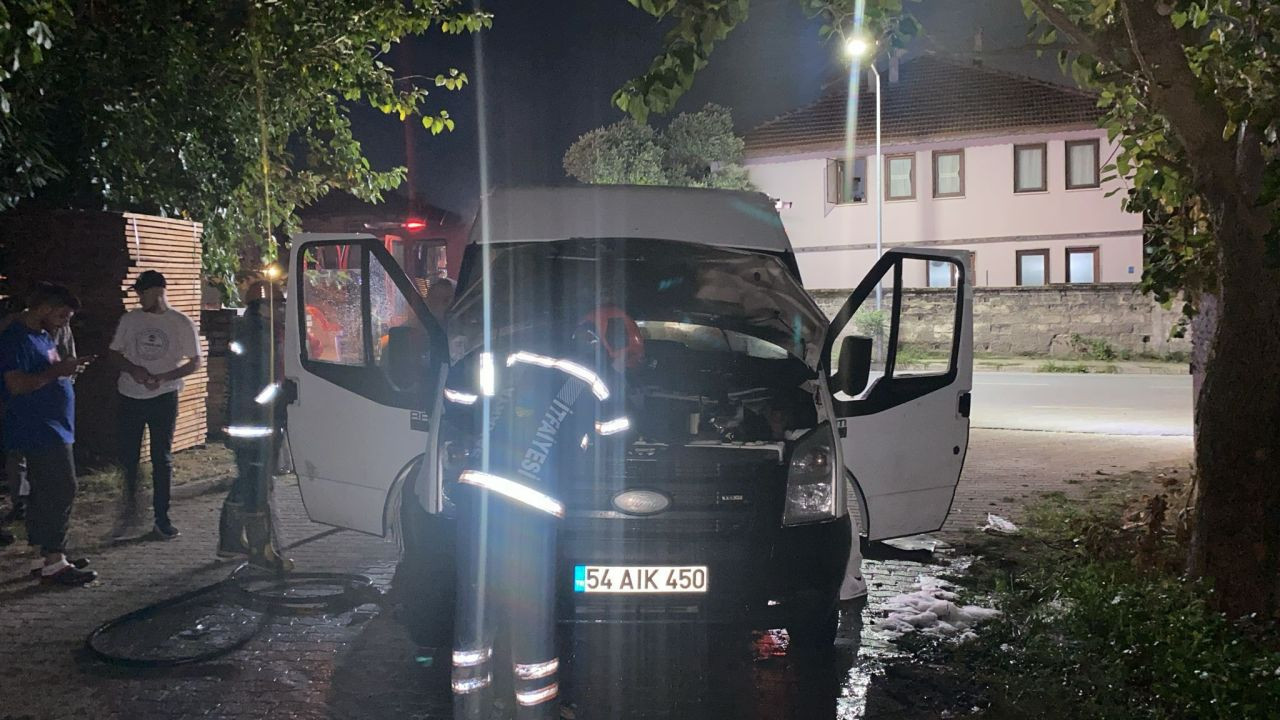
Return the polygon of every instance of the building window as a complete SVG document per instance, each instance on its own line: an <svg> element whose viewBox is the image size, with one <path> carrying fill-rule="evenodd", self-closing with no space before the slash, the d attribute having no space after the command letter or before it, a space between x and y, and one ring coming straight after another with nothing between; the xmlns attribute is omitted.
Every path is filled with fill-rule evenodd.
<svg viewBox="0 0 1280 720"><path fill-rule="evenodd" d="M837 205L845 204L862 203L866 201L866 157L856 157L853 162L853 171L851 175L848 171L848 161L841 159L827 160L826 177L826 200L828 204Z"/></svg>
<svg viewBox="0 0 1280 720"><path fill-rule="evenodd" d="M1066 151L1066 189L1094 188L1099 187L1099 143L1097 139L1077 141L1069 141L1065 143Z"/></svg>
<svg viewBox="0 0 1280 720"><path fill-rule="evenodd" d="M928 263L928 273L927 282L929 287L954 287L956 282L956 265L948 261L942 260L930 260Z"/></svg>
<svg viewBox="0 0 1280 720"><path fill-rule="evenodd" d="M1066 283L1094 283L1099 282L1100 270L1100 254L1098 246L1066 248Z"/></svg>
<svg viewBox="0 0 1280 720"><path fill-rule="evenodd" d="M915 199L915 154L906 155L887 156L885 160L886 180L885 185L886 199L893 200Z"/></svg>
<svg viewBox="0 0 1280 720"><path fill-rule="evenodd" d="M1049 284L1049 252L1046 248L1042 250L1025 250L1016 252L1016 281L1018 286L1041 286Z"/></svg>
<svg viewBox="0 0 1280 720"><path fill-rule="evenodd" d="M964 196L964 151L934 151L933 156L933 197L937 198L954 197Z"/></svg>
<svg viewBox="0 0 1280 720"><path fill-rule="evenodd" d="M1047 191L1047 167L1046 163L1047 147L1044 143L1028 145L1014 145L1015 172L1014 187L1014 192L1040 192Z"/></svg>

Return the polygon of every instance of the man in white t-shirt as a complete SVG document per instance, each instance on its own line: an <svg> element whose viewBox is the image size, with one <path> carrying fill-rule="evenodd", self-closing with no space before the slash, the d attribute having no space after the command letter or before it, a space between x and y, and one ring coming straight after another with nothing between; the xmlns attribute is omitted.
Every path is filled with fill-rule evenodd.
<svg viewBox="0 0 1280 720"><path fill-rule="evenodd" d="M112 359L120 371L118 386L120 397L119 430L119 459L124 475L125 508L116 534L123 534L135 520L141 442L144 428L150 430L155 534L165 540L180 534L169 519L172 466L172 442L176 427L179 394L185 377L199 370L202 360L197 328L190 318L169 306L166 297L166 280L160 272L149 270L140 274L133 287L139 297L141 307L127 313L121 318L110 347Z"/></svg>

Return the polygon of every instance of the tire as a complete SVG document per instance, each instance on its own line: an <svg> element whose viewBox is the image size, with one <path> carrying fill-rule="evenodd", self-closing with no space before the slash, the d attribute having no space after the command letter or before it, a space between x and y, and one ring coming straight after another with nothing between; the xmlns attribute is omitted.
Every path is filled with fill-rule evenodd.
<svg viewBox="0 0 1280 720"><path fill-rule="evenodd" d="M392 584L397 597L402 620L415 644L425 647L452 648L456 574L454 559L454 523L442 517L429 514L420 506L411 484L406 483L402 491L400 514L400 527L404 547Z"/></svg>
<svg viewBox="0 0 1280 720"><path fill-rule="evenodd" d="M787 629L790 640L790 648L796 653L806 655L823 655L833 652L838 629L839 613L838 607L833 606L822 619L792 623Z"/></svg>

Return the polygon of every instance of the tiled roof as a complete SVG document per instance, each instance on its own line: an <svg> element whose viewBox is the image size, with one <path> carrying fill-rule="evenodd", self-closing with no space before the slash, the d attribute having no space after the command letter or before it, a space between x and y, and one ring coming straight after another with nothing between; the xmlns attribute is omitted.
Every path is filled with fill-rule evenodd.
<svg viewBox="0 0 1280 720"><path fill-rule="evenodd" d="M882 116L882 138L885 143L924 140L1022 130L1094 125L1101 114L1095 96L1073 88L970 64L923 56L901 63L897 83L889 83L889 71L881 68ZM845 83L839 83L815 102L765 123L746 134L746 151L749 156L787 154L844 145L848 89ZM864 82L861 90L857 140L859 144L874 141L875 105L874 89Z"/></svg>

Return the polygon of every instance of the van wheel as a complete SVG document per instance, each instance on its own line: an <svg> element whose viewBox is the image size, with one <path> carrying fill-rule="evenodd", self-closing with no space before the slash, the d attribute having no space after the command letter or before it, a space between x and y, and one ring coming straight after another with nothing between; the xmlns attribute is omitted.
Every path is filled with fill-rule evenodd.
<svg viewBox="0 0 1280 720"><path fill-rule="evenodd" d="M833 651L838 628L839 612L837 607L833 607L827 615L820 620L794 623L787 628L790 641L790 649L797 653L811 656L818 655L824 655Z"/></svg>
<svg viewBox="0 0 1280 720"><path fill-rule="evenodd" d="M403 550L391 584L399 605L401 619L415 644L426 647L452 648L456 573L454 562L455 529L453 521L427 513L420 505L409 483L402 490L400 514L400 529L403 540Z"/></svg>

